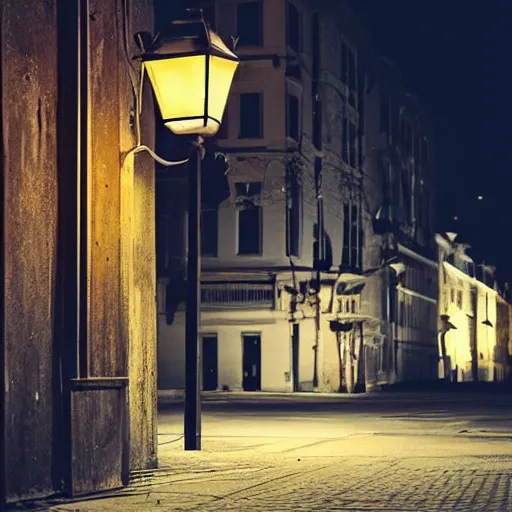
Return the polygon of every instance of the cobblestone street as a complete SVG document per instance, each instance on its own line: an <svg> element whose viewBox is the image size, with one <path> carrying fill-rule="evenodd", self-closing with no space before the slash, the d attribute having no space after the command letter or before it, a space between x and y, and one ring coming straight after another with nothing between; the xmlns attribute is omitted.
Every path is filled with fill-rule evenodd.
<svg viewBox="0 0 512 512"><path fill-rule="evenodd" d="M57 506L53 511L106 511L110 510L143 511L266 511L352 511L427 512L434 511L503 512L512 510L510 491L512 472L512 457L494 457L432 458L346 457L292 458L278 460L271 456L236 461L234 457L190 457L178 456L173 468L139 474L130 486L117 496L93 501Z"/></svg>
<svg viewBox="0 0 512 512"><path fill-rule="evenodd" d="M499 512L512 511L512 425L509 405L502 405L509 397L497 396L465 397L395 396L313 399L286 397L242 398L239 403L205 403L203 418L203 449L199 452L184 452L181 434L182 417L180 406L162 413L160 421L159 469L135 473L129 486L123 490L75 503L55 502L47 507L54 512L119 511L237 511L278 512L301 511L432 512L436 511Z"/></svg>

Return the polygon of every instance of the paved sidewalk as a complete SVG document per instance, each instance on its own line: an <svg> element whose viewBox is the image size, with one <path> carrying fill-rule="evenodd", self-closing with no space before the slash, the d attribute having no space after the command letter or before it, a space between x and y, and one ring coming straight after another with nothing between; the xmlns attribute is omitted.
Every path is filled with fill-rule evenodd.
<svg viewBox="0 0 512 512"><path fill-rule="evenodd" d="M129 487L113 496L76 503L55 505L51 510L55 512L90 511L226 511L269 512L313 511L324 512L356 511L421 512L441 511L480 512L506 512L512 510L512 444L509 440L459 438L436 436L361 435L343 439L319 439L284 447L277 439L274 445L266 441L259 446L257 439L224 441L205 440L203 452L183 452L181 442L161 446L162 469L136 473Z"/></svg>
<svg viewBox="0 0 512 512"><path fill-rule="evenodd" d="M484 395L503 396L505 400L508 395L512 395L512 386L497 385L493 384L468 387L470 383L447 385L433 392L420 388L405 391L399 387L383 390L357 394L306 392L254 392L232 391L209 391L201 392L201 399L203 403L241 402L250 403L257 402L268 403L274 402L337 403L375 401L397 401L406 402L420 399L435 401L450 398L460 400L473 400L476 395ZM175 404L184 404L184 390L180 389L172 390L158 390L158 405Z"/></svg>

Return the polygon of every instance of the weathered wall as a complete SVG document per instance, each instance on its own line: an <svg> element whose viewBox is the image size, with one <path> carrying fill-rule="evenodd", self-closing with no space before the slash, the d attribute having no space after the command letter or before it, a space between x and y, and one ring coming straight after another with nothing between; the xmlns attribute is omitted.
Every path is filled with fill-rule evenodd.
<svg viewBox="0 0 512 512"><path fill-rule="evenodd" d="M5 296L0 299L4 312L6 407L6 488L9 499L45 494L52 490L52 422L53 418L52 379L53 306L55 280L57 195L56 170L57 166L55 118L57 97L56 77L56 1L5 0L1 3L2 33L1 43L2 75L2 116L4 152L5 205L2 214L5 233Z"/></svg>
<svg viewBox="0 0 512 512"><path fill-rule="evenodd" d="M261 381L262 391L286 392L292 390L291 371L291 348L289 323L284 319L282 312L263 311L254 311L249 318L246 311L224 311L201 312L201 334L216 334L218 338L218 389L228 386L230 390L242 390L243 376L243 344L242 333L261 333ZM185 375L184 359L185 349L185 316L183 312L178 312L171 326L165 324L165 316L159 314L159 389L184 389ZM312 363L305 370L304 379L310 379ZM301 343L310 348L311 344L301 338ZM303 361L300 368L307 365L307 361ZM288 372L288 380L284 374Z"/></svg>
<svg viewBox="0 0 512 512"><path fill-rule="evenodd" d="M126 375L126 346L120 337L120 302L119 298L120 270L120 205L119 154L116 150L119 146L119 132L120 104L118 100L119 74L123 71L120 52L122 34L118 28L117 2L106 2L102 0L89 0L89 51L90 73L89 109L90 131L88 209L88 237L89 253L88 284L89 288L88 305L88 374L93 377Z"/></svg>
<svg viewBox="0 0 512 512"><path fill-rule="evenodd" d="M478 370L478 380L483 382L502 381L507 377L507 347L510 333L508 304L493 289L444 261L440 282L440 291L439 314L449 314L450 322L457 328L446 333L446 348L450 366L453 372L457 368L457 381L473 380L473 367L476 363ZM471 352L471 335L473 320L476 316L476 355ZM476 293L476 312L474 309L472 293ZM486 324L487 319L491 325ZM475 363L474 357L478 358Z"/></svg>
<svg viewBox="0 0 512 512"><path fill-rule="evenodd" d="M151 157L144 153L139 153L134 158L129 156L121 170L121 336L129 346L128 365L130 408L130 466L132 470L153 467L157 464L157 385L156 284L155 219L155 190L154 163ZM120 106L120 141L122 154L134 146L136 141L129 122L133 106L133 97L128 72L128 65L120 43L118 47ZM153 32L153 0L131 0L127 24L129 45L133 41L132 34L144 30ZM153 101L150 84L146 79L142 101L141 128L142 143L155 147ZM136 54L138 49L132 45L129 49L130 56Z"/></svg>
<svg viewBox="0 0 512 512"><path fill-rule="evenodd" d="M58 453L52 451L58 443L54 427L62 422L51 392L61 388L52 369L58 367L60 354L53 333L56 260L57 218L57 17L55 0L5 1L1 3L2 126L4 154L2 174L5 202L2 219L5 236L3 251L5 274L2 304L5 319L3 337L6 341L5 381L7 493L11 499L47 494L61 487L55 472ZM131 462L134 469L156 464L156 338L153 161L146 156L128 159L121 172L122 154L135 144L130 119L134 109L124 45L125 20L129 42L135 31L153 29L152 0L126 0L127 21L124 17L124 1L90 0L88 17L89 35L88 147L87 230L87 290L82 291L82 299L87 301L87 368L81 368L83 377L130 376ZM146 88L145 108L142 121L145 142L152 146L154 142L153 112L150 89ZM66 98L76 93L66 90ZM129 57L136 51L128 49ZM71 336L66 342L75 343Z"/></svg>
<svg viewBox="0 0 512 512"><path fill-rule="evenodd" d="M463 381L472 380L472 361L470 331L474 314L471 297L472 287L472 278L466 276L446 262L442 265L440 285L440 295L439 314L448 314L450 321L457 329L447 331L445 341L447 354L450 358L450 365L453 372L457 368L457 381Z"/></svg>

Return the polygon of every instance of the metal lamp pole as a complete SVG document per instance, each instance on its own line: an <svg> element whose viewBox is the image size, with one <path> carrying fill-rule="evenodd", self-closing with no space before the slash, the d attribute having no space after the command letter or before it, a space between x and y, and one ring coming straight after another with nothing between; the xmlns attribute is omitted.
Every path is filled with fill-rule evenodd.
<svg viewBox="0 0 512 512"><path fill-rule="evenodd" d="M184 423L184 438L185 450L201 450L201 420L199 347L200 303L200 286L201 270L200 266L201 210L201 173L202 151L201 141L200 137L191 154L190 162L188 196L188 243L186 321L185 348L185 400Z"/></svg>
<svg viewBox="0 0 512 512"><path fill-rule="evenodd" d="M183 20L174 20L168 28L163 30L155 38L145 32L136 33L136 40L142 52L140 59L151 83L165 125L176 135L198 135L190 156L188 207L187 301L186 306L185 361L186 365L185 376L184 450L201 450L201 420L199 372L200 276L201 163L203 157L202 136L214 135L220 124L229 91L240 60L210 28L203 18L201 9L187 9L189 15ZM186 84L201 79L195 67L187 64L204 57L204 88L187 88ZM167 166L174 165L156 156L147 146L140 144L140 140L133 152L149 151L153 158ZM189 96L186 103L176 102L176 92ZM216 101L209 104L210 91L215 91ZM173 80L178 82L178 87L173 87ZM188 44L182 46L185 39Z"/></svg>

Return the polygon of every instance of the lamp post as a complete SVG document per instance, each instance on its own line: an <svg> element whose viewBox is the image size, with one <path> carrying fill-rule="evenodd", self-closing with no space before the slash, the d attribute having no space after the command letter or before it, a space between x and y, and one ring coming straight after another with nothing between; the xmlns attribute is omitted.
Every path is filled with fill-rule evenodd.
<svg viewBox="0 0 512 512"><path fill-rule="evenodd" d="M185 357L186 367L184 432L185 450L201 450L201 420L199 362L200 286L201 163L203 157L202 138L215 135L219 129L229 92L239 60L226 46L218 35L209 28L204 21L200 10L189 10L189 19L172 22L168 31L159 33L152 41L147 35L139 34L138 43L142 50L141 60L150 80L165 125L176 135L196 136L190 159L188 202L188 235Z"/></svg>

